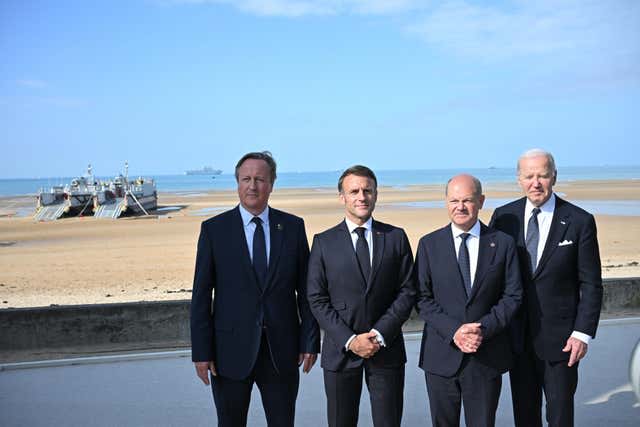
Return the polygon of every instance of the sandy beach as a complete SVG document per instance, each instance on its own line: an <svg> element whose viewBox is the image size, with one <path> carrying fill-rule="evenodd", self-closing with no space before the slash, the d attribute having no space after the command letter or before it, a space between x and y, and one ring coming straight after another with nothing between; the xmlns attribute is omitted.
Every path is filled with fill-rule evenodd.
<svg viewBox="0 0 640 427"><path fill-rule="evenodd" d="M0 308L160 300L190 299L196 246L200 224L203 220L238 204L235 191L202 192L162 193L159 198L160 211L150 217L134 217L115 220L98 220L91 217L67 218L51 222L35 222L31 216L21 217L14 213L35 208L34 197L0 198ZM414 250L421 236L448 223L443 201L444 186L427 185L396 188L380 187L375 219L404 227ZM600 214L596 214L604 277L640 277L640 216ZM270 205L305 218L309 242L314 234L338 223L343 217L343 209L338 200L336 189L278 189L276 184ZM640 202L640 186L637 181L609 181L559 182L554 189L568 200L585 200L603 204L620 201ZM488 199L515 199L522 195L515 184L489 185L484 190ZM487 207L481 211L480 219L487 223L494 208ZM427 202L422 206L410 205L415 202Z"/></svg>

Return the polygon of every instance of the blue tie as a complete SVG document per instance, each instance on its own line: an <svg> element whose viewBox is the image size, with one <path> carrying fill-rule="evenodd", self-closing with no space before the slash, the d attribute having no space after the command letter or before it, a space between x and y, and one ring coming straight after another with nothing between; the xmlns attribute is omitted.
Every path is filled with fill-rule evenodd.
<svg viewBox="0 0 640 427"><path fill-rule="evenodd" d="M261 218L255 216L252 220L256 226L253 238L253 267L260 286L264 289L267 276L267 260L265 236Z"/></svg>
<svg viewBox="0 0 640 427"><path fill-rule="evenodd" d="M541 210L537 207L532 210L531 216L528 222L527 234L525 240L527 251L529 255L530 259L531 270L532 274L535 272L537 265L537 256L539 240L539 225L537 217Z"/></svg>
<svg viewBox="0 0 640 427"><path fill-rule="evenodd" d="M468 249L466 243L466 239L470 236L469 232L460 234L461 241L458 253L458 263L465 287L466 292L468 298L471 292L471 285L470 262L470 258Z"/></svg>

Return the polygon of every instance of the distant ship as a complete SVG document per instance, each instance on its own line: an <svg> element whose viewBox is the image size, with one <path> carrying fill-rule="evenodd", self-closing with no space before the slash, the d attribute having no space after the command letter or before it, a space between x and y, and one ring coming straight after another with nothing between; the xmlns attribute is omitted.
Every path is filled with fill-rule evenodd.
<svg viewBox="0 0 640 427"><path fill-rule="evenodd" d="M201 169L191 170L189 170L185 171L185 175L220 175L223 171L219 169L214 169L210 166L206 166Z"/></svg>

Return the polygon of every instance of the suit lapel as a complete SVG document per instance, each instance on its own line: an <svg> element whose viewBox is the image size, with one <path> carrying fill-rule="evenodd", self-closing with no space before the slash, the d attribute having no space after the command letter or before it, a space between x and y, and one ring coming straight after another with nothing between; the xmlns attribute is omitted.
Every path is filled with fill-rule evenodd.
<svg viewBox="0 0 640 427"><path fill-rule="evenodd" d="M439 236L440 244L437 246L442 247L443 252L442 255L443 264L450 263L449 268L446 270L454 273L451 276L452 282L454 282L454 286L458 289L462 301L467 301L468 297L458 262L455 244L450 224L442 228Z"/></svg>
<svg viewBox="0 0 640 427"><path fill-rule="evenodd" d="M526 197L524 197L519 200L518 206L516 211L519 219L519 225L520 223L518 234L518 241L516 242L518 247L526 247L524 230L525 226L525 213Z"/></svg>
<svg viewBox="0 0 640 427"><path fill-rule="evenodd" d="M384 252L385 240L385 234L379 228L377 223L374 219L372 222L372 231L373 253L371 273L367 281L367 292L370 290L375 278L381 264Z"/></svg>
<svg viewBox="0 0 640 427"><path fill-rule="evenodd" d="M538 275L546 263L551 257L553 253L558 246L558 244L563 238L570 223L568 214L564 208L565 201L556 196L556 204L552 219L548 237L547 238L541 258L533 275L534 279Z"/></svg>
<svg viewBox="0 0 640 427"><path fill-rule="evenodd" d="M282 247L284 239L284 225L280 214L275 209L269 208L269 225L270 247L268 269L267 278L265 286L265 291L272 285L273 279L282 251Z"/></svg>
<svg viewBox="0 0 640 427"><path fill-rule="evenodd" d="M496 249L496 244L493 237L493 233L490 233L488 227L481 223L481 227L479 243L478 256L476 267L476 272L471 291L471 294L468 299L468 304L473 299L478 292L480 287L482 286L484 276L489 266L492 264L495 257Z"/></svg>
<svg viewBox="0 0 640 427"><path fill-rule="evenodd" d="M235 208L235 213L231 218L231 225L230 229L232 234L234 229L235 231L239 229L242 237L241 239L231 238L229 239L235 249L236 252L244 270L250 278L251 281L259 292L262 292L256 278L247 244L246 234L244 228L241 215L238 207Z"/></svg>

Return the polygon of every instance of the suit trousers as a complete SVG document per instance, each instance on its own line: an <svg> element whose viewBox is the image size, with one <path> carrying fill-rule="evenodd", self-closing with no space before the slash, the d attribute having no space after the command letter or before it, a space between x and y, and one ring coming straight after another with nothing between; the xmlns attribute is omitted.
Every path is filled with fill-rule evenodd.
<svg viewBox="0 0 640 427"><path fill-rule="evenodd" d="M502 382L501 374L488 375L485 368L480 366L471 356L465 354L460 369L453 377L444 377L427 372L425 374L433 427L459 427L460 421L461 403L464 411L466 426L471 427L489 427L495 425L495 418Z"/></svg>
<svg viewBox="0 0 640 427"><path fill-rule="evenodd" d="M404 365L387 368L372 367L366 359L361 367L339 371L324 370L324 381L327 400L327 414L329 427L356 427L358 422L363 373L369 392L373 423L373 427L400 427L403 407L403 396L405 372Z"/></svg>
<svg viewBox="0 0 640 427"><path fill-rule="evenodd" d="M541 411L543 390L546 400L546 419L550 427L570 427L574 425L574 395L577 387L578 377L578 364L568 367L567 360L552 362L540 360L535 353L528 340L523 353L515 356L514 365L510 372L510 377L515 427L542 427Z"/></svg>
<svg viewBox="0 0 640 427"><path fill-rule="evenodd" d="M218 427L245 427L247 423L247 418L253 384L257 384L260 392L268 427L293 427L295 418L295 406L299 383L299 372L296 370L285 375L280 374L275 370L270 353L270 347L265 334L263 333L258 356L251 374L247 378L240 380L226 378L220 375L211 377L211 384L218 420Z"/></svg>

